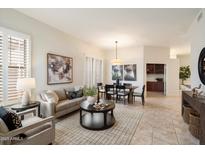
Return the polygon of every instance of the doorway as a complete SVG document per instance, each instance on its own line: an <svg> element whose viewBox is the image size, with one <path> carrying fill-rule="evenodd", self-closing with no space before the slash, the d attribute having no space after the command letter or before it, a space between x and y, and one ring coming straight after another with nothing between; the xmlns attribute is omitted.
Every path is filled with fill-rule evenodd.
<svg viewBox="0 0 205 154"><path fill-rule="evenodd" d="M166 66L167 65L163 64L147 63L146 66L146 82L147 96L150 97L158 97L165 96L166 94Z"/></svg>

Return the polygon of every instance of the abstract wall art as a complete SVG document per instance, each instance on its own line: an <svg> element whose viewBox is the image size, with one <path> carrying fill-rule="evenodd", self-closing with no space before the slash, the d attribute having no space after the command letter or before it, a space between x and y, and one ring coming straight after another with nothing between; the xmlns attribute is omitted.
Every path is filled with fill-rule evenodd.
<svg viewBox="0 0 205 154"><path fill-rule="evenodd" d="M67 57L59 55L48 53L47 56L47 84L51 85L52 84L56 84L69 83L73 82L73 59L71 57Z"/></svg>

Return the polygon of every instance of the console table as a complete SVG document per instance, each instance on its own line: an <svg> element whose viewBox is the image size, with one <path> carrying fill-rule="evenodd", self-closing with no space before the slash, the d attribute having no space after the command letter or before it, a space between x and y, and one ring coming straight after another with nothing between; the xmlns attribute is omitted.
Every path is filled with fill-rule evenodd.
<svg viewBox="0 0 205 154"><path fill-rule="evenodd" d="M205 98L204 96L194 97L192 96L192 92L190 91L182 91L182 103L181 110L182 110L181 114L183 115L184 110L183 109L183 105L189 104L193 109L197 111L200 116L200 125L201 131L200 140L200 144L201 144L205 145Z"/></svg>

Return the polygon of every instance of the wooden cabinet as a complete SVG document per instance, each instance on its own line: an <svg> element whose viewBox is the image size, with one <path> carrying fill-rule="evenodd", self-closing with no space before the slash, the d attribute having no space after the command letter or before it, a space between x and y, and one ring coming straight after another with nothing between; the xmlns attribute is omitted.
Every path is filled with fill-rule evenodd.
<svg viewBox="0 0 205 154"><path fill-rule="evenodd" d="M154 86L153 82L147 82L147 91L153 91L154 90Z"/></svg>
<svg viewBox="0 0 205 154"><path fill-rule="evenodd" d="M147 74L164 74L164 64L147 64Z"/></svg>
<svg viewBox="0 0 205 154"><path fill-rule="evenodd" d="M159 82L149 81L147 83L147 91L163 92L164 90L164 82L161 82L157 81Z"/></svg>
<svg viewBox="0 0 205 154"><path fill-rule="evenodd" d="M182 116L184 112L184 110L183 105L187 105L187 104L199 114L200 116L199 121L200 119L200 136L199 141L200 139L200 144L205 145L205 102L204 104L205 100L205 97L201 96L195 97L193 97L193 95L191 91L182 91L182 95L181 112Z"/></svg>
<svg viewBox="0 0 205 154"><path fill-rule="evenodd" d="M150 74L154 74L155 70L155 64L147 64L147 73Z"/></svg>
<svg viewBox="0 0 205 154"><path fill-rule="evenodd" d="M164 90L164 85L163 78L161 74L164 74L164 64L153 64L149 63L151 64L147 64L147 69L146 67L147 74L150 74L151 76L150 82L148 79L147 84L147 91L163 92ZM153 79L154 78L158 81L154 81ZM155 73L155 77L154 75Z"/></svg>
<svg viewBox="0 0 205 154"><path fill-rule="evenodd" d="M164 64L155 64L155 73L158 74L164 74Z"/></svg>
<svg viewBox="0 0 205 154"><path fill-rule="evenodd" d="M156 91L163 92L164 90L164 82L156 82L155 84L156 86L155 87Z"/></svg>

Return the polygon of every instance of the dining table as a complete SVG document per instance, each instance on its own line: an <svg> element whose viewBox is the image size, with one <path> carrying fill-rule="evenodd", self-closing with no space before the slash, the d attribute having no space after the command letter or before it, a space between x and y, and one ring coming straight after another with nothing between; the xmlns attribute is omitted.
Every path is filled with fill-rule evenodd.
<svg viewBox="0 0 205 154"><path fill-rule="evenodd" d="M127 88L129 92L128 98L128 102L129 104L133 104L134 102L133 101L133 97L132 96L135 89L140 88L138 86L130 85L124 85L126 86L126 90ZM116 90L116 84L114 84L114 90ZM101 87L105 88L105 85L104 85ZM108 96L107 98L109 98Z"/></svg>

